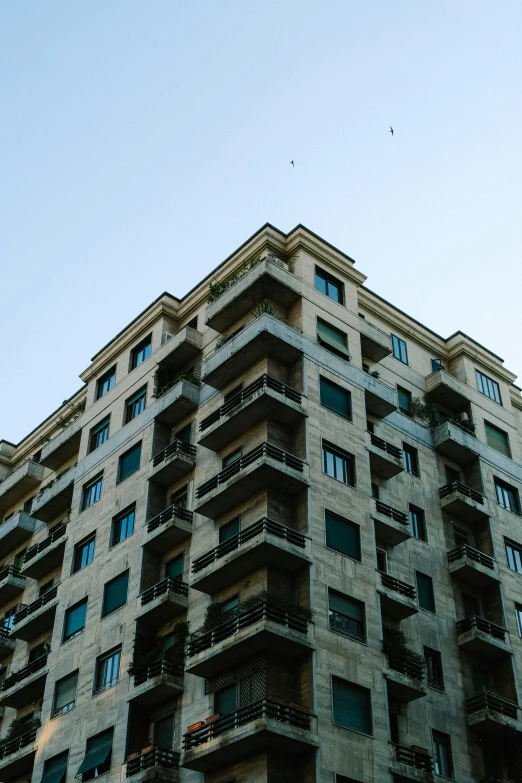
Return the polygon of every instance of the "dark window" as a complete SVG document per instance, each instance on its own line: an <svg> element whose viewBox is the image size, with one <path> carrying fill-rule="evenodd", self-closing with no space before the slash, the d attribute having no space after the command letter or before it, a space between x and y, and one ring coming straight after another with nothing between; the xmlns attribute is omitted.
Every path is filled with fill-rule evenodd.
<svg viewBox="0 0 522 783"><path fill-rule="evenodd" d="M110 548L121 542L133 534L134 530L135 514L135 507L133 506L127 509L112 520L112 526L110 544Z"/></svg>
<svg viewBox="0 0 522 783"><path fill-rule="evenodd" d="M182 581L183 577L184 565L184 557L183 552L177 556L169 561L166 566L166 572L165 576L177 580Z"/></svg>
<svg viewBox="0 0 522 783"><path fill-rule="evenodd" d="M326 546L343 554L359 561L361 560L360 529L358 525L325 509Z"/></svg>
<svg viewBox="0 0 522 783"><path fill-rule="evenodd" d="M502 406L499 384L495 381L476 369L476 374L477 386L480 393Z"/></svg>
<svg viewBox="0 0 522 783"><path fill-rule="evenodd" d="M382 573L387 573L387 555L386 551L378 548L376 550L377 570Z"/></svg>
<svg viewBox="0 0 522 783"><path fill-rule="evenodd" d="M451 466L445 465L445 469L446 481L449 485L457 481L461 481L461 476L460 472Z"/></svg>
<svg viewBox="0 0 522 783"><path fill-rule="evenodd" d="M333 722L338 725L368 735L372 734L371 690L333 676L332 681L332 696Z"/></svg>
<svg viewBox="0 0 522 783"><path fill-rule="evenodd" d="M346 777L347 776L337 774L336 776L335 783L361 783L361 782L355 779Z"/></svg>
<svg viewBox="0 0 522 783"><path fill-rule="evenodd" d="M191 422L184 427L176 432L174 440L181 440L182 442L189 443L191 442Z"/></svg>
<svg viewBox="0 0 522 783"><path fill-rule="evenodd" d="M51 717L55 717L69 711L75 707L76 701L77 686L78 680L78 671L75 672L63 678L56 682L54 695L52 715Z"/></svg>
<svg viewBox="0 0 522 783"><path fill-rule="evenodd" d="M164 749L171 749L173 745L174 733L174 714L172 713L164 717L157 719L153 724L153 742L154 746Z"/></svg>
<svg viewBox="0 0 522 783"><path fill-rule="evenodd" d="M418 571L417 570L416 575L418 598L418 602L420 607L435 614L435 603L433 586L433 582L431 577Z"/></svg>
<svg viewBox="0 0 522 783"><path fill-rule="evenodd" d="M14 557L13 564L15 568L20 569L22 568L24 561L25 555L27 551L27 549L25 548L17 553Z"/></svg>
<svg viewBox="0 0 522 783"><path fill-rule="evenodd" d="M94 690L94 694L100 693L117 684L119 677L121 658L121 647L100 656L97 660Z"/></svg>
<svg viewBox="0 0 522 783"><path fill-rule="evenodd" d="M403 464L406 471L412 475L419 476L419 469L418 450L408 444L403 443Z"/></svg>
<svg viewBox="0 0 522 783"><path fill-rule="evenodd" d="M43 596L44 595L52 589L54 585L54 581L52 578L51 580L40 587L38 593L39 597Z"/></svg>
<svg viewBox="0 0 522 783"><path fill-rule="evenodd" d="M35 499L35 495L34 495L24 502L23 509L24 512L30 514L31 512L33 503Z"/></svg>
<svg viewBox="0 0 522 783"><path fill-rule="evenodd" d="M392 334L393 357L400 361L406 365L408 365L408 358L406 342L400 338Z"/></svg>
<svg viewBox="0 0 522 783"><path fill-rule="evenodd" d="M502 507L515 513L520 513L520 509L519 494L516 488L501 480L495 477L494 479L497 502Z"/></svg>
<svg viewBox="0 0 522 783"><path fill-rule="evenodd" d="M329 602L329 622L330 630L359 641L365 641L365 632L364 603L329 588L328 594Z"/></svg>
<svg viewBox="0 0 522 783"><path fill-rule="evenodd" d="M440 775L449 778L453 778L453 766L450 735L434 730L433 731L433 751L434 771L436 775Z"/></svg>
<svg viewBox="0 0 522 783"><path fill-rule="evenodd" d="M510 450L508 434L504 431L484 420L486 439L488 445L507 457L511 459L511 452Z"/></svg>
<svg viewBox="0 0 522 783"><path fill-rule="evenodd" d="M92 562L94 558L95 546L95 536L92 536L81 542L75 546L74 551L72 574L75 573L82 569Z"/></svg>
<svg viewBox="0 0 522 783"><path fill-rule="evenodd" d="M439 359L432 359L431 362L432 372L439 371L437 370L443 369L442 361Z"/></svg>
<svg viewBox="0 0 522 783"><path fill-rule="evenodd" d="M102 613L102 617L105 617L125 604L127 599L129 575L129 571L127 570L104 585L104 591Z"/></svg>
<svg viewBox="0 0 522 783"><path fill-rule="evenodd" d="M78 635L84 630L86 621L87 605L87 597L80 602L66 610L64 619L63 642L66 642Z"/></svg>
<svg viewBox="0 0 522 783"><path fill-rule="evenodd" d="M401 412L411 417L411 407L412 397L411 392L397 385L398 403L398 407Z"/></svg>
<svg viewBox="0 0 522 783"><path fill-rule="evenodd" d="M131 350L130 367L131 370L142 364L151 354L152 336L149 335Z"/></svg>
<svg viewBox="0 0 522 783"><path fill-rule="evenodd" d="M171 505L175 505L181 508L188 508L188 485L184 486L171 495L170 502Z"/></svg>
<svg viewBox="0 0 522 783"><path fill-rule="evenodd" d="M116 366L114 366L98 379L97 383L96 400L102 397L109 391L114 387L116 378Z"/></svg>
<svg viewBox="0 0 522 783"><path fill-rule="evenodd" d="M371 484L371 494L372 498L377 499L379 499L379 485L373 482Z"/></svg>
<svg viewBox="0 0 522 783"><path fill-rule="evenodd" d="M517 622L518 632L519 630L519 635L522 636L522 604L516 603L515 604L515 609Z"/></svg>
<svg viewBox="0 0 522 783"><path fill-rule="evenodd" d="M427 685L440 691L444 690L444 684L441 653L428 647L424 647L424 656L426 667Z"/></svg>
<svg viewBox="0 0 522 783"><path fill-rule="evenodd" d="M242 454L242 449L238 448L224 457L222 460L222 467L223 469L227 467L241 458Z"/></svg>
<svg viewBox="0 0 522 783"><path fill-rule="evenodd" d="M126 401L125 412L125 423L129 423L131 421L144 411L146 406L146 387L143 387Z"/></svg>
<svg viewBox="0 0 522 783"><path fill-rule="evenodd" d="M522 547L516 544L516 543L505 538L505 543L508 567L512 570L522 574Z"/></svg>
<svg viewBox="0 0 522 783"><path fill-rule="evenodd" d="M323 442L322 452L323 462L323 472L327 475L332 477L346 484L354 487L354 457L346 452Z"/></svg>
<svg viewBox="0 0 522 783"><path fill-rule="evenodd" d="M316 267L315 274L315 285L316 289L338 303L343 304L343 284L336 278L320 268Z"/></svg>
<svg viewBox="0 0 522 783"><path fill-rule="evenodd" d="M219 543L223 543L228 540L232 538L238 534L240 530L240 518L236 517L220 527L219 530Z"/></svg>
<svg viewBox="0 0 522 783"><path fill-rule="evenodd" d="M91 429L89 444L89 453L93 451L103 444L104 442L108 440L109 436L110 416L108 416Z"/></svg>
<svg viewBox="0 0 522 783"><path fill-rule="evenodd" d="M366 423L366 427L368 432L372 434L375 434L375 425L373 421L367 420Z"/></svg>
<svg viewBox="0 0 522 783"><path fill-rule="evenodd" d="M350 356L348 349L347 334L319 318L317 320L317 335L319 343L335 353L339 354L343 358L349 360Z"/></svg>
<svg viewBox="0 0 522 783"><path fill-rule="evenodd" d="M472 617L474 616L481 617L480 600L476 596L466 593L462 593L462 600L464 615L464 617Z"/></svg>
<svg viewBox="0 0 522 783"><path fill-rule="evenodd" d="M140 466L141 454L141 442L134 446L122 455L119 458L117 483L119 483L138 470Z"/></svg>
<svg viewBox="0 0 522 783"><path fill-rule="evenodd" d="M103 476L101 475L84 485L82 493L81 510L82 511L91 506L100 500L102 493Z"/></svg>
<svg viewBox="0 0 522 783"><path fill-rule="evenodd" d="M31 649L29 653L28 664L33 662L44 655L46 655L49 649L48 642L42 642L36 646Z"/></svg>
<svg viewBox="0 0 522 783"><path fill-rule="evenodd" d="M453 530L455 545L459 547L465 545L469 543L469 537L468 532L460 528L453 526Z"/></svg>
<svg viewBox="0 0 522 783"><path fill-rule="evenodd" d="M323 377L320 377L320 401L322 406L327 408L331 411L351 420L351 393Z"/></svg>
<svg viewBox="0 0 522 783"><path fill-rule="evenodd" d="M78 770L76 778L81 775L82 783L97 777L109 771L111 764L113 733L113 727L88 739L86 746L86 754L83 761Z"/></svg>
<svg viewBox="0 0 522 783"><path fill-rule="evenodd" d="M48 759L44 762L43 775L40 783L64 783L66 776L69 752L68 750Z"/></svg>
<svg viewBox="0 0 522 783"><path fill-rule="evenodd" d="M197 315L191 319L186 325L186 327L197 330L198 326L198 317Z"/></svg>
<svg viewBox="0 0 522 783"><path fill-rule="evenodd" d="M218 713L223 715L233 713L237 708L237 689L236 682L217 691L214 696L214 708L216 715Z"/></svg>
<svg viewBox="0 0 522 783"><path fill-rule="evenodd" d="M409 521L411 534L416 538L423 541L427 541L425 518L424 510L410 504L409 509Z"/></svg>

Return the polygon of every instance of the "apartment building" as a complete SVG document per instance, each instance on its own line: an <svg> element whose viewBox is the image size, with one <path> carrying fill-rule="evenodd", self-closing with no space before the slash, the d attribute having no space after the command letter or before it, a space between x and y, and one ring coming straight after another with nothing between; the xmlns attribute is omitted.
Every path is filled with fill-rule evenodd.
<svg viewBox="0 0 522 783"><path fill-rule="evenodd" d="M0 440L0 782L69 783L105 776L106 783L295 783L404 783L408 781L522 781L522 718L519 707L522 666L522 397L502 359L460 331L445 339L370 291L352 259L301 225L287 235L267 223L181 300L165 292L93 357L74 396L17 445Z"/></svg>

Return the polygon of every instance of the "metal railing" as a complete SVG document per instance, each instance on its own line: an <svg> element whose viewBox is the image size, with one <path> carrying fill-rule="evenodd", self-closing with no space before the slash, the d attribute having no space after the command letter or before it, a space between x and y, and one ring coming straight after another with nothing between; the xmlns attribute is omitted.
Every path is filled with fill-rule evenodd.
<svg viewBox="0 0 522 783"><path fill-rule="evenodd" d="M383 586L398 593L403 596L414 600L416 596L416 591L415 587L385 573L381 571L381 581Z"/></svg>
<svg viewBox="0 0 522 783"><path fill-rule="evenodd" d="M465 496L474 501L482 505L483 505L484 501L482 494L464 484L459 481L454 481L444 485L439 490L440 499L443 499L449 495L455 493L455 492Z"/></svg>
<svg viewBox="0 0 522 783"><path fill-rule="evenodd" d="M200 727L188 732L184 736L184 749L188 751L208 742L212 739L236 728L263 718L273 719L309 731L311 727L311 721L312 715L306 710L265 698L225 715L218 717L210 722L206 722Z"/></svg>
<svg viewBox="0 0 522 783"><path fill-rule="evenodd" d="M269 599L260 599L259 604L250 609L239 612L210 631L196 632L191 635L188 651L190 657L212 647L227 638L234 635L243 629L262 621L269 621L305 635L308 631L308 618L280 607L273 601Z"/></svg>
<svg viewBox="0 0 522 783"><path fill-rule="evenodd" d="M207 429L222 418L226 417L244 402L249 399L258 392L270 389L295 402L301 403L302 396L297 391L267 374L264 374L251 384L238 392L223 405L202 421L199 427L199 431L202 432Z"/></svg>
<svg viewBox="0 0 522 783"><path fill-rule="evenodd" d="M11 576L23 578L19 568L11 565L10 566L6 566L0 569L0 582L1 582Z"/></svg>
<svg viewBox="0 0 522 783"><path fill-rule="evenodd" d="M193 512L181 506L173 504L147 522L147 532L150 533L157 529L158 527L174 518L177 518L183 521L192 523L193 519Z"/></svg>
<svg viewBox="0 0 522 783"><path fill-rule="evenodd" d="M0 626L0 641L3 640L9 640L10 636L10 629L4 626Z"/></svg>
<svg viewBox="0 0 522 783"><path fill-rule="evenodd" d="M178 678L182 678L184 673L184 662L182 658L171 658L163 656L152 663L144 670L135 674L134 679L134 686L136 687L143 684L153 678L165 674Z"/></svg>
<svg viewBox="0 0 522 783"><path fill-rule="evenodd" d="M518 719L519 706L514 702L506 698L504 694L495 690L483 686L468 693L466 699L466 709L468 714L472 714L486 709L494 712L514 719Z"/></svg>
<svg viewBox="0 0 522 783"><path fill-rule="evenodd" d="M180 754L172 750L155 747L150 750L142 752L126 761L126 777L128 778L145 771L155 766L159 766L170 769L177 769L179 765L179 758Z"/></svg>
<svg viewBox="0 0 522 783"><path fill-rule="evenodd" d="M0 691L2 692L6 691L15 685L21 682L34 673L44 669L47 663L48 653L44 653L33 661L12 674L3 681L0 687Z"/></svg>
<svg viewBox="0 0 522 783"><path fill-rule="evenodd" d="M66 524L64 524L59 526L53 533L40 543L28 549L24 557L24 565L43 551L44 551L54 543L65 535L66 529Z"/></svg>
<svg viewBox="0 0 522 783"><path fill-rule="evenodd" d="M265 517L254 524L223 542L208 552L196 559L192 565L192 572L197 573L231 552L236 550L241 546L262 533L267 533L296 546L304 550L306 541L305 536L292 529L278 523Z"/></svg>
<svg viewBox="0 0 522 783"><path fill-rule="evenodd" d="M141 604L144 606L154 600L169 592L175 593L184 597L188 597L188 584L178 579L168 577L144 591L141 595Z"/></svg>
<svg viewBox="0 0 522 783"><path fill-rule="evenodd" d="M183 455L195 460L196 455L196 447L192 444L186 442L180 439L176 439L176 440L157 454L152 459L153 467L157 467L162 462L175 456Z"/></svg>
<svg viewBox="0 0 522 783"><path fill-rule="evenodd" d="M8 741L0 741L0 760L7 756L11 755L27 745L34 743L39 728L33 728L21 735Z"/></svg>
<svg viewBox="0 0 522 783"><path fill-rule="evenodd" d="M76 704L76 699L74 699L69 702L61 706L53 711L51 715L51 719L52 719L68 712L75 708Z"/></svg>
<svg viewBox="0 0 522 783"><path fill-rule="evenodd" d="M329 609L329 624L330 630L360 642L366 642L366 636L364 632L364 624L360 621L354 619L334 610Z"/></svg>
<svg viewBox="0 0 522 783"><path fill-rule="evenodd" d="M388 667L392 670L411 678L422 682L423 678L424 668L422 664L411 661L401 656L388 653L387 654Z"/></svg>
<svg viewBox="0 0 522 783"><path fill-rule="evenodd" d="M47 592L29 605L20 604L20 609L14 617L14 623L15 625L38 610L45 605L56 598L59 584L53 587Z"/></svg>
<svg viewBox="0 0 522 783"><path fill-rule="evenodd" d="M402 450L399 448L391 444L372 433L369 433L370 437L371 444L384 451L394 457L398 459L402 459Z"/></svg>
<svg viewBox="0 0 522 783"><path fill-rule="evenodd" d="M413 767L416 769L431 773L433 769L433 762L432 757L428 752L424 752L417 750L412 747L400 745L396 744L395 747L395 757L397 762Z"/></svg>
<svg viewBox="0 0 522 783"><path fill-rule="evenodd" d="M408 526L408 517L406 513L399 511L375 498L376 510L377 512L394 520L404 525Z"/></svg>
<svg viewBox="0 0 522 783"><path fill-rule="evenodd" d="M119 683L120 678L119 673L116 676L100 684L95 688L93 688L92 695L95 696L113 687Z"/></svg>
<svg viewBox="0 0 522 783"><path fill-rule="evenodd" d="M475 431L475 427L473 423L470 418L469 423L452 418L446 415L442 411L438 410L438 421L435 427L439 427L445 424L453 425L472 437L476 438Z"/></svg>
<svg viewBox="0 0 522 783"><path fill-rule="evenodd" d="M198 499L212 491L231 478L239 473L255 461L262 458L269 458L278 461L295 470L302 472L305 464L302 460L278 447L266 442L264 442L243 456L237 459L211 479L197 488L196 493Z"/></svg>
<svg viewBox="0 0 522 783"><path fill-rule="evenodd" d="M504 628L481 617L473 615L456 622L456 626L458 635L475 630L481 631L494 638L501 641L505 641L507 630Z"/></svg>
<svg viewBox="0 0 522 783"><path fill-rule="evenodd" d="M468 558L492 570L495 568L495 560L489 556L474 548L466 544L463 544L449 551L447 556L450 563L455 562L463 558Z"/></svg>

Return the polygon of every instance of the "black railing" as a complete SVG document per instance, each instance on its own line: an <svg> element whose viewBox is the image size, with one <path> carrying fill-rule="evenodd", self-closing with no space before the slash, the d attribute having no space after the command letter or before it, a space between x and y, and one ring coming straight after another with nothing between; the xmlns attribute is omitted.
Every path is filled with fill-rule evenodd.
<svg viewBox="0 0 522 783"><path fill-rule="evenodd" d="M456 626L458 635L475 630L481 631L494 638L501 641L505 641L505 637L508 630L476 615L472 615L457 622Z"/></svg>
<svg viewBox="0 0 522 783"><path fill-rule="evenodd" d="M237 459L214 477L197 488L196 493L198 499L215 489L240 472L255 461L262 458L269 458L278 461L295 470L302 472L305 464L302 460L267 442L266 441L243 456Z"/></svg>
<svg viewBox="0 0 522 783"><path fill-rule="evenodd" d="M3 640L8 640L10 637L10 629L4 626L0 626L0 641Z"/></svg>
<svg viewBox="0 0 522 783"><path fill-rule="evenodd" d="M231 552L236 550L241 546L262 533L267 533L296 546L304 550L306 541L305 536L288 527L267 518L263 518L254 524L223 542L213 549L195 560L192 566L192 570L195 574Z"/></svg>
<svg viewBox="0 0 522 783"><path fill-rule="evenodd" d="M236 728L263 718L273 719L309 731L311 727L311 715L305 708L301 709L268 699L262 699L228 714L219 717L210 722L206 722L200 727L186 733L184 737L184 749L188 751L208 742L212 739Z"/></svg>
<svg viewBox="0 0 522 783"><path fill-rule="evenodd" d="M147 524L147 532L150 533L157 529L158 527L174 518L177 518L181 520L192 523L193 519L193 512L181 506L173 504L157 515L152 518Z"/></svg>
<svg viewBox="0 0 522 783"><path fill-rule="evenodd" d="M383 586L400 594L411 599L415 599L416 595L415 587L404 582L381 571L381 581Z"/></svg>
<svg viewBox="0 0 522 783"><path fill-rule="evenodd" d="M167 577L141 594L141 604L143 606L169 592L175 593L184 597L188 597L188 584L180 580Z"/></svg>
<svg viewBox="0 0 522 783"><path fill-rule="evenodd" d="M424 668L422 664L410 660L402 656L388 653L387 654L388 667L392 670L402 674L408 677L422 682Z"/></svg>
<svg viewBox="0 0 522 783"><path fill-rule="evenodd" d="M76 700L74 699L69 702L61 706L53 711L51 715L51 719L55 718L70 711L75 708L76 704Z"/></svg>
<svg viewBox="0 0 522 783"><path fill-rule="evenodd" d="M47 663L48 653L45 653L27 665L12 674L3 681L0 687L0 691L4 692L27 678L34 673L44 669Z"/></svg>
<svg viewBox="0 0 522 783"><path fill-rule="evenodd" d="M486 709L494 712L514 719L518 719L518 705L508 699L500 692L484 687L482 687L467 694L466 703L466 708L468 715Z"/></svg>
<svg viewBox="0 0 522 783"><path fill-rule="evenodd" d="M64 524L59 527L49 536L42 542L28 549L24 557L24 565L43 551L44 551L54 543L65 535L66 529L66 525Z"/></svg>
<svg viewBox="0 0 522 783"><path fill-rule="evenodd" d="M448 552L448 561L451 563L459 560L463 558L468 558L492 570L495 568L495 560L489 556L481 552L466 544L463 544L453 549Z"/></svg>
<svg viewBox="0 0 522 783"><path fill-rule="evenodd" d="M175 456L183 455L195 460L196 452L196 447L192 444L186 442L182 440L177 439L153 457L153 467L155 467L162 462Z"/></svg>
<svg viewBox="0 0 522 783"><path fill-rule="evenodd" d="M155 747L130 758L126 762L126 777L128 778L145 771L155 766L159 766L170 769L177 769L179 765L179 754L172 750Z"/></svg>
<svg viewBox="0 0 522 783"><path fill-rule="evenodd" d="M455 493L459 493L480 504L483 505L484 501L483 495L459 481L454 481L442 486L439 490L440 499L443 499L449 495Z"/></svg>
<svg viewBox="0 0 522 783"><path fill-rule="evenodd" d="M375 498L376 507L376 511L381 514L390 518L404 525L408 525L408 517L406 513L399 511Z"/></svg>
<svg viewBox="0 0 522 783"><path fill-rule="evenodd" d="M15 567L16 566L12 566L7 566L0 569L0 582L6 579L10 576L17 577L22 577L20 569Z"/></svg>
<svg viewBox="0 0 522 783"><path fill-rule="evenodd" d="M209 631L197 632L191 635L189 646L189 657L208 649L240 631L261 621L269 621L303 634L307 634L309 621L306 617L280 607L274 602L269 599L260 599L259 604L245 611L240 611L232 617L227 619L215 628Z"/></svg>
<svg viewBox="0 0 522 783"><path fill-rule="evenodd" d="M364 630L364 624L360 621L354 619L331 609L329 611L329 622L330 630L360 642L365 642L366 638Z"/></svg>
<svg viewBox="0 0 522 783"><path fill-rule="evenodd" d="M413 767L416 769L431 773L433 769L433 761L431 755L427 751L425 752L414 749L416 748L400 745L395 745L395 757L397 762Z"/></svg>
<svg viewBox="0 0 522 783"><path fill-rule="evenodd" d="M14 617L14 623L16 624L40 609L48 603L56 598L59 585L56 585L43 595L29 605L21 604L21 607Z"/></svg>
<svg viewBox="0 0 522 783"><path fill-rule="evenodd" d="M370 437L371 443L378 448L386 452L392 456L398 459L402 459L402 450L384 440L372 433L369 433Z"/></svg>
<svg viewBox="0 0 522 783"><path fill-rule="evenodd" d="M17 737L7 741L0 741L0 759L13 754L22 748L35 742L38 728L33 728Z"/></svg>
<svg viewBox="0 0 522 783"><path fill-rule="evenodd" d="M135 674L134 679L134 687L139 686L151 679L164 674L170 675L178 678L182 678L184 673L184 660L181 658L171 658L163 656L152 663L145 669Z"/></svg>

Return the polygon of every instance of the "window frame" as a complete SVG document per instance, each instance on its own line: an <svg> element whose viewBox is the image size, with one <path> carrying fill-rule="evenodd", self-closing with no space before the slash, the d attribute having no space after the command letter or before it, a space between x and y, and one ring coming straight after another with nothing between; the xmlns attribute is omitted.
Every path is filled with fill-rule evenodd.
<svg viewBox="0 0 522 783"><path fill-rule="evenodd" d="M118 461L116 485L118 485L140 470L141 466L142 448L142 440L132 446L119 456ZM122 477L122 472L123 460L132 453L138 451L139 449L139 459L137 467L134 468L128 473Z"/></svg>
<svg viewBox="0 0 522 783"><path fill-rule="evenodd" d="M391 335L392 339L392 356L406 366L409 366L407 344L405 340L392 333Z"/></svg>
<svg viewBox="0 0 522 783"><path fill-rule="evenodd" d="M78 689L79 669L76 670L55 681L54 685L52 703L52 707L50 719L54 719L71 711L76 707ZM56 703L58 686L66 680L71 679L69 678L76 677L76 682L75 699L63 705L57 712Z"/></svg>
<svg viewBox="0 0 522 783"><path fill-rule="evenodd" d="M442 655L440 651L434 649L424 645L423 649L426 672L426 680L427 686L440 692L445 692L445 685L442 661ZM430 657L437 662L435 669L438 669L437 675L439 675L440 685L435 683L435 679L430 682L429 675L429 671L428 658Z"/></svg>
<svg viewBox="0 0 522 783"><path fill-rule="evenodd" d="M319 375L319 399L321 407L339 416L345 420L352 422L352 396L350 391L322 375ZM324 384L336 388L334 389L346 396L348 413L347 415L330 406L323 401L322 392L322 384Z"/></svg>
<svg viewBox="0 0 522 783"><path fill-rule="evenodd" d="M133 503L121 512L113 517L111 521L111 527L109 545L109 550L126 540L133 535L135 531L136 511L136 503ZM121 538L121 523L120 526L120 536L117 541L114 540L115 536L114 537L115 525L119 522L120 524L122 520L129 516L133 513L132 531L123 538Z"/></svg>
<svg viewBox="0 0 522 783"><path fill-rule="evenodd" d="M372 693L371 689L354 682L343 677L332 674L330 675L331 697L330 701L331 705L331 715L332 725L336 726L345 730L351 731L361 736L372 737L374 736L374 715ZM334 681L336 680L347 684L358 690L362 690L368 692L369 721L371 728L370 734L339 723L335 720L334 709Z"/></svg>
<svg viewBox="0 0 522 783"><path fill-rule="evenodd" d="M349 453L326 440L322 440L321 445L321 462L323 475L325 475L344 484L345 486L356 487L356 471L355 456ZM331 455L336 459L342 460L343 464L343 473L348 480L345 481L337 476L336 461L334 461L334 474L327 472L326 467L328 467L326 459L326 453Z"/></svg>
<svg viewBox="0 0 522 783"><path fill-rule="evenodd" d="M412 418L411 404L412 402L412 393L407 389L399 385L397 387L398 411L411 418ZM400 398L401 394L406 395L408 402L408 407L407 409L401 406L400 402Z"/></svg>
<svg viewBox="0 0 522 783"><path fill-rule="evenodd" d="M152 355L152 332L151 332L139 342L130 350L129 367L129 372L135 369L145 362ZM138 361L141 353L146 354ZM147 348L150 349L147 354Z"/></svg>
<svg viewBox="0 0 522 783"><path fill-rule="evenodd" d="M96 660L92 695L95 696L106 691L115 686L120 682L122 655L122 645L120 644L104 653L97 656ZM100 676L103 664L110 659L117 655L119 655L117 676L110 679L110 684L104 683L105 687L101 687L100 682Z"/></svg>
<svg viewBox="0 0 522 783"><path fill-rule="evenodd" d="M117 364L114 365L96 380L96 388L95 401L99 400L115 387L116 383L116 376ZM108 387L104 392L103 390L106 380L110 381ZM111 379L114 381L111 384Z"/></svg>
<svg viewBox="0 0 522 783"><path fill-rule="evenodd" d="M479 393L502 407L503 406L499 383L482 372L475 368L475 375L477 386ZM486 392L492 390L492 394ZM495 399L497 395L499 399Z"/></svg>
<svg viewBox="0 0 522 783"><path fill-rule="evenodd" d="M318 316L316 320L316 332L318 344L320 345L330 352L347 361L351 361L351 355L349 349L348 333L330 323L324 319ZM344 348L334 342L329 342L322 338L320 334L320 324L333 331L343 338L343 342Z"/></svg>
<svg viewBox="0 0 522 783"><path fill-rule="evenodd" d="M125 403L124 426L132 421L140 415L146 409L147 383L135 393L126 399ZM140 408L137 412L135 407L139 402ZM142 401L143 405L141 406Z"/></svg>
<svg viewBox="0 0 522 783"><path fill-rule="evenodd" d="M325 532L324 539L324 546L331 551L336 552L344 557L347 557L356 562L362 562L361 526L356 523L327 508L324 508L324 528ZM327 515L330 515L340 521L354 528L354 532L357 532L358 544L358 557L335 548L328 543L327 524Z"/></svg>
<svg viewBox="0 0 522 783"><path fill-rule="evenodd" d="M509 459L512 459L512 455L510 441L508 433L487 420L484 418L484 428L486 440L488 446ZM488 431L494 431L497 438L499 434L504 437L506 450L505 452L499 449L491 443L488 437Z"/></svg>
<svg viewBox="0 0 522 783"><path fill-rule="evenodd" d="M71 570L71 576L81 571L93 562L95 555L96 531L74 545L73 552L73 556ZM92 558L84 565L79 565L77 568L77 558L80 551L91 544L93 544L92 551Z"/></svg>
<svg viewBox="0 0 522 783"><path fill-rule="evenodd" d="M314 272L314 287L317 291L333 301L341 305L344 305L345 296L344 295L344 283L333 275L320 267L316 265ZM339 298L332 297L328 292L329 285L334 286L338 291ZM317 278L324 280L325 286L325 291L322 291L317 285Z"/></svg>
<svg viewBox="0 0 522 783"><path fill-rule="evenodd" d="M504 509L520 516L520 498L518 489L494 475L494 482L496 499L499 506ZM506 493L509 498L512 494L514 508L510 505L500 502L499 489L502 493Z"/></svg>
<svg viewBox="0 0 522 783"><path fill-rule="evenodd" d="M367 640L366 627L366 611L365 603L354 597L329 586L327 586L327 602L328 624L328 630L331 632L360 643L366 644ZM339 610L332 609L330 599L333 594L349 602L360 605L362 621ZM352 633L347 633L332 626L331 617L333 613L335 613L357 625L360 625L360 629Z"/></svg>
<svg viewBox="0 0 522 783"><path fill-rule="evenodd" d="M440 777L453 780L455 772L454 767L452 746L451 743L451 736L448 734L432 728L432 740L433 762L434 774ZM437 766L440 756L435 752L436 744L445 746L448 759L449 768L447 772L445 771L437 772ZM437 742L435 735L446 738L444 742Z"/></svg>
<svg viewBox="0 0 522 783"><path fill-rule="evenodd" d="M129 567L122 572L111 579L104 583L101 610L101 620L113 614L128 603L130 572ZM107 587L123 577L126 576L127 582L126 586L125 601L113 607L108 611L106 611Z"/></svg>
<svg viewBox="0 0 522 783"><path fill-rule="evenodd" d="M511 539L504 537L504 541L507 567L514 573L522 574L522 545L519 545ZM520 568L513 568L510 563L510 555L508 550L511 550L513 554L511 558L514 566L516 566L518 561L520 565Z"/></svg>
<svg viewBox="0 0 522 783"><path fill-rule="evenodd" d="M434 615L437 615L436 608L435 593L432 576L423 572L416 570L416 579L417 603L420 609ZM422 605L420 601L420 597L421 593L419 589L419 576L423 577L430 580L431 588L431 593L433 605L433 609L428 608Z"/></svg>
<svg viewBox="0 0 522 783"><path fill-rule="evenodd" d="M111 415L109 414L98 422L99 423L90 429L88 454L90 454L103 445L110 437L110 423ZM94 444L94 440L97 436L99 437L102 433L106 433L106 436L100 441Z"/></svg>
<svg viewBox="0 0 522 783"><path fill-rule="evenodd" d="M515 610L515 614L519 635L522 639L522 604L515 601L514 604Z"/></svg>
<svg viewBox="0 0 522 783"><path fill-rule="evenodd" d="M404 469L408 474L416 477L420 477L420 465L419 454L418 449L410 444L403 442L403 465ZM412 469L410 471L409 467L412 462L412 457L413 455L415 460L416 466L416 470Z"/></svg>
<svg viewBox="0 0 522 783"><path fill-rule="evenodd" d="M422 509L410 503L408 507L408 521L412 538L427 543L428 541L426 519L425 511ZM423 536L417 535L415 531L419 529L419 526L422 530ZM415 526L412 521L414 515L418 518ZM418 521L420 518L420 527Z"/></svg>
<svg viewBox="0 0 522 783"><path fill-rule="evenodd" d="M101 500L103 493L103 479L104 475L102 471L89 481L85 483L82 487L81 501L80 508L80 513L91 507ZM88 494L91 489L95 487L99 482L100 488L99 496L91 502L87 504Z"/></svg>
<svg viewBox="0 0 522 783"><path fill-rule="evenodd" d="M88 606L88 598L87 596L69 607L65 610L61 638L61 645L65 644L78 636L84 632L86 626ZM84 604L85 604L85 614L83 627L66 637L67 620L71 612Z"/></svg>

